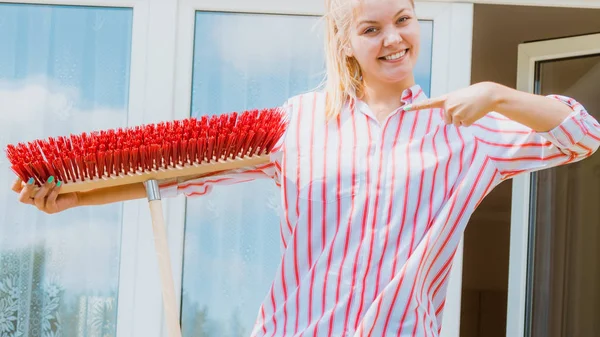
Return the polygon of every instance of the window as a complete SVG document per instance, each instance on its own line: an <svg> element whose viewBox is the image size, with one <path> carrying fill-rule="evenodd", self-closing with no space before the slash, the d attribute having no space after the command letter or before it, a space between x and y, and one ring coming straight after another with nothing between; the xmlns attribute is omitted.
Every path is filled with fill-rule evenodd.
<svg viewBox="0 0 600 337"><path fill-rule="evenodd" d="M187 199L182 291L182 327L184 336L247 336L251 331L260 304L267 294L281 257L279 225L280 198L278 189L272 181L264 180L229 186L218 186L207 196ZM322 23L318 17L293 15L247 14L212 12L196 12L191 107L192 116L197 116L281 105L288 97L317 88L323 78L325 69L322 45ZM415 72L418 83L430 94L433 21L422 21L422 54Z"/></svg>
<svg viewBox="0 0 600 337"><path fill-rule="evenodd" d="M129 81L133 9L70 6L12 4L0 4L0 104L0 145L5 148L5 144L99 129L106 129L125 126L128 115ZM0 336L116 336L117 306L120 255L122 206L117 204L99 207L75 209L57 215L49 216L18 203L13 192L4 187L0 193L0 211L3 216L0 222ZM10 186L14 178L3 155L0 159L0 186Z"/></svg>

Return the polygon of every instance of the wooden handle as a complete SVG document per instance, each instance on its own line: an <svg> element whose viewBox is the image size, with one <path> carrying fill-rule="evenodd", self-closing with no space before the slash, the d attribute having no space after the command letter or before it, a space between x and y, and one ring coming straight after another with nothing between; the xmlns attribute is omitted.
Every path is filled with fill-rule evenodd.
<svg viewBox="0 0 600 337"><path fill-rule="evenodd" d="M270 159L270 155L255 156L233 159L214 161L199 164L195 163L193 164L177 165L167 169L161 168L146 172L136 172L122 173L116 176L97 178L90 180L64 181L59 194L74 192L88 191L94 189L118 186L144 182L150 180L164 181L172 179L187 180L209 173L240 168L253 166L268 163Z"/></svg>
<svg viewBox="0 0 600 337"><path fill-rule="evenodd" d="M181 337L181 329L179 323L179 318L174 284L172 276L172 270L170 262L170 255L168 247L166 229L163 214L161 200L153 200L148 202L151 213L153 230L154 234L155 248L158 261L163 299L163 304L168 330L168 337Z"/></svg>

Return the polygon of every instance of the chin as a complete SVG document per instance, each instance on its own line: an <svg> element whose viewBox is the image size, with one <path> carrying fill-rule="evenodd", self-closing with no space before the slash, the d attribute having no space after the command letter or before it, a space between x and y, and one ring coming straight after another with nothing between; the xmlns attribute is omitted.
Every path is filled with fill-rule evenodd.
<svg viewBox="0 0 600 337"><path fill-rule="evenodd" d="M393 69L386 69L380 72L380 78L385 80L387 82L399 82L404 81L408 78L411 78L413 75L413 67L408 64L398 66Z"/></svg>
<svg viewBox="0 0 600 337"><path fill-rule="evenodd" d="M388 74L384 75L381 77L383 81L392 84L399 84L405 82L410 79L412 79L412 72L402 72L404 73L396 74Z"/></svg>

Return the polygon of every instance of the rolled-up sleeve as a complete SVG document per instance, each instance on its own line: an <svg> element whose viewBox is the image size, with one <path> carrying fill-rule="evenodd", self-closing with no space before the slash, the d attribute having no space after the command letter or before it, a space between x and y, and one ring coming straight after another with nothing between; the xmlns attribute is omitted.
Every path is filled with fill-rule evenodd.
<svg viewBox="0 0 600 337"><path fill-rule="evenodd" d="M475 137L485 150L494 163L504 179L512 177L520 173L534 171L575 162L591 156L600 147L600 125L596 119L590 115L582 105L572 98L556 95L547 96L558 100L571 108L572 113L562 121L560 125L546 132L538 132L526 126L509 119L495 112L490 113L472 125L471 130Z"/></svg>

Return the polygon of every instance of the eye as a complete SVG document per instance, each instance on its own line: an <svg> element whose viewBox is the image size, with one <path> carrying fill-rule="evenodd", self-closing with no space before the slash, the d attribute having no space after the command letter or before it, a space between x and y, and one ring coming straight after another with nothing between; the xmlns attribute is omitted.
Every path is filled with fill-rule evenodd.
<svg viewBox="0 0 600 337"><path fill-rule="evenodd" d="M409 20L409 17L405 16L404 17L400 17L397 22L399 23L403 23Z"/></svg>
<svg viewBox="0 0 600 337"><path fill-rule="evenodd" d="M363 34L368 34L376 32L378 30L374 27L368 27L370 28L366 28L363 32Z"/></svg>

